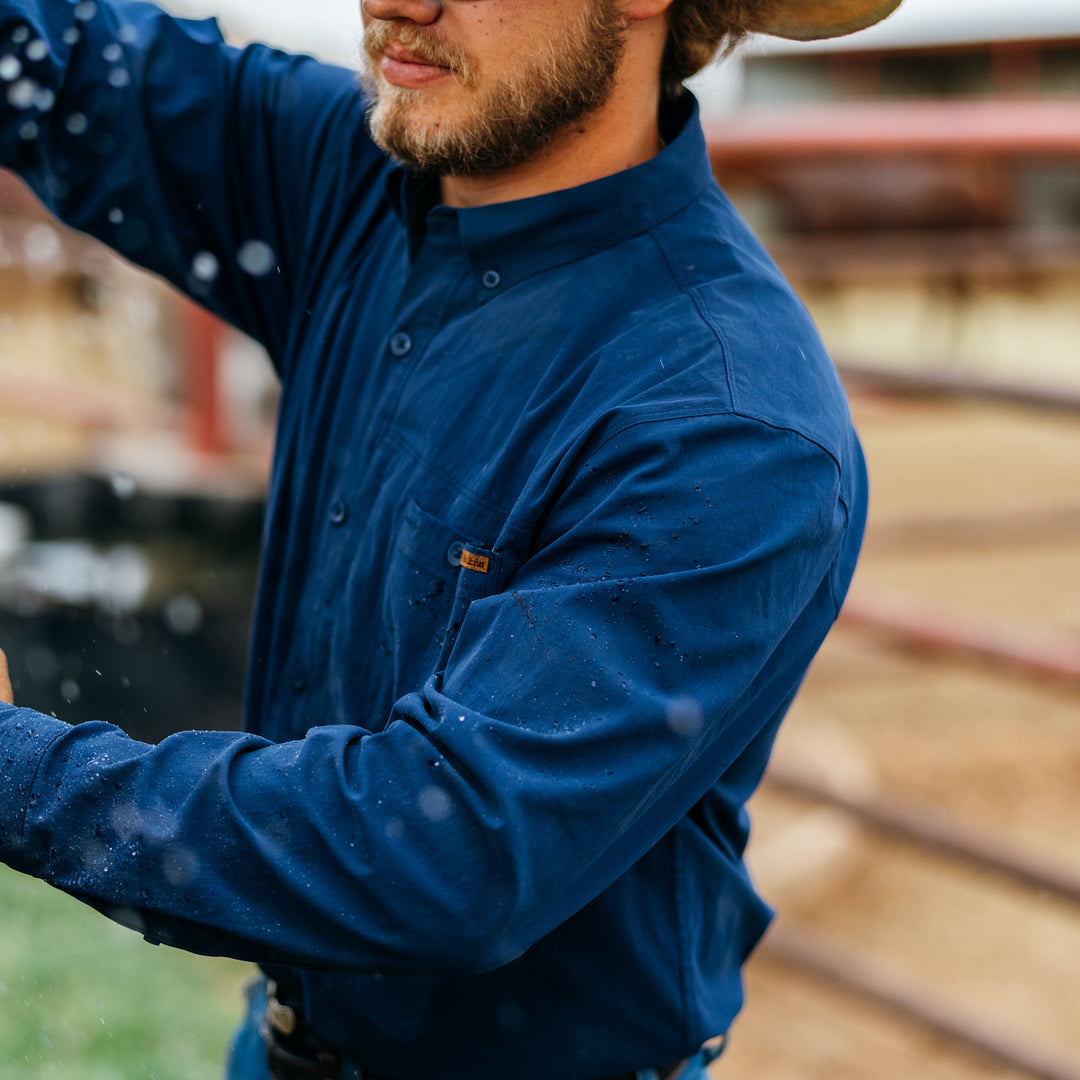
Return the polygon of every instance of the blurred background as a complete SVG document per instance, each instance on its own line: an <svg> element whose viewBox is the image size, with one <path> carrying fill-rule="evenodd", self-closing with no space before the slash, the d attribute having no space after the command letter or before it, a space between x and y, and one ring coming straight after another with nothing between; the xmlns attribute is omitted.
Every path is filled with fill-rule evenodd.
<svg viewBox="0 0 1080 1080"><path fill-rule="evenodd" d="M715 1079L1080 1080L1080 519L1080 6L1073 0L908 0L887 23L836 42L800 45L756 39L697 80L717 177L801 293L842 372L870 463L874 499L866 548L850 598L781 735L773 767L755 801L751 865L779 917L748 971L749 999ZM21 702L73 721L103 717L150 741L180 727L236 727L240 690L276 388L260 349L100 248L49 220L14 178L0 173L0 631ZM216 1077L247 967L153 948L37 883L0 869L0 1077L95 1080ZM286 4L175 0L180 14L217 14L234 40L259 39L352 65L360 26L355 3L333 0Z"/></svg>

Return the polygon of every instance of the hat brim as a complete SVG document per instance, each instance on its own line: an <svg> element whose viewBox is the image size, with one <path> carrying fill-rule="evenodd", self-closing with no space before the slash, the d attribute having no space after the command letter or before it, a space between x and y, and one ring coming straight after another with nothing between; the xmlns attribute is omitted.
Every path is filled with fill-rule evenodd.
<svg viewBox="0 0 1080 1080"><path fill-rule="evenodd" d="M900 6L901 0L780 0L763 24L752 28L757 32L794 40L814 40L845 35L865 28L885 18Z"/></svg>

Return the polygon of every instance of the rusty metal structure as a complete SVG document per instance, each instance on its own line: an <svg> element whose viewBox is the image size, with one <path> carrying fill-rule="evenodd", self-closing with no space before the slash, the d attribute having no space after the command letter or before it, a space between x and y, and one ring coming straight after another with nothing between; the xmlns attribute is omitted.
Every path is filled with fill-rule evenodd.
<svg viewBox="0 0 1080 1080"><path fill-rule="evenodd" d="M888 30L837 46L774 47L746 59L743 106L709 128L711 161L721 184L757 227L814 315L851 391L888 403L981 401L1068 416L1080 415L1080 54L1080 16L1064 17L1058 34L889 43ZM810 768L773 763L764 788L808 810L826 809L870 837L884 837L951 867L968 866L1011 889L1080 910L1080 877L1075 870L920 804L826 777ZM885 651L898 650L940 667L982 665L1000 677L1074 696L1080 685L1080 639L1071 633L972 617L902 593L883 595L856 587L841 613L841 626ZM1008 1032L799 925L785 922L782 913L764 948L770 958L960 1046L1002 1070L1048 1080L1080 1080L1080 1066L1017 1032ZM1080 506L1060 504L1018 518L1005 510L887 521L874 534L874 548L895 558L907 552L982 550L1039 539L1080 537Z"/></svg>
<svg viewBox="0 0 1080 1080"><path fill-rule="evenodd" d="M1080 874L1073 868L1009 842L998 833L971 826L930 807L817 775L812 769L774 762L766 776L765 789L807 805L836 812L870 835L888 837L914 851L942 860L944 865L970 867L1041 900L1054 900L1074 908L1080 918ZM1041 1080L1080 1080L1080 1065L1019 1034L1009 1032L878 967L867 958L781 920L763 946L768 957L877 1006L884 1013L911 1022L1004 1068ZM1074 696L1080 688L1080 637L974 620L903 597L885 598L856 589L841 611L841 624L856 632L871 635L882 648L914 653L936 664L976 663L991 665L998 675L1056 687ZM1016 521L1003 515L995 521L920 521L890 524L899 548L924 542L934 545L1022 542L1024 533L1079 535L1080 514L1065 506L1044 519ZM907 377L897 386L889 377L879 382L860 372L859 391L925 399L936 395L982 394L984 386L965 388ZM993 386L992 400L1080 413L1075 404L1056 395L1041 403L1037 396Z"/></svg>
<svg viewBox="0 0 1080 1080"><path fill-rule="evenodd" d="M1080 329L1074 300L1080 287L1080 17L1064 12L1052 36L1015 31L1007 38L890 41L888 21L877 35L856 36L841 46L774 47L745 59L744 105L709 128L711 160L720 182L766 238L770 250L803 297L839 364L893 376L1001 384L1033 394L1080 396Z"/></svg>

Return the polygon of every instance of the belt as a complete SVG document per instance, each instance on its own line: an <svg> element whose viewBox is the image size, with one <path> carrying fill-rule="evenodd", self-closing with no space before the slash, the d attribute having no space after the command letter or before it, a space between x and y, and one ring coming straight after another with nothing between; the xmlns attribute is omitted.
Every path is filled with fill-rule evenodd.
<svg viewBox="0 0 1080 1080"><path fill-rule="evenodd" d="M278 1000L276 983L269 981L267 985L267 1010L260 1024L260 1033L266 1048L268 1070L273 1080L342 1080L343 1062L340 1053L318 1040L302 1026L294 1009Z"/></svg>
<svg viewBox="0 0 1080 1080"><path fill-rule="evenodd" d="M271 980L267 986L267 1010L259 1030L266 1047L268 1069L273 1080L390 1080L350 1064L347 1074L341 1053L326 1044L302 1025L294 1009L278 1000L276 984ZM684 1059L657 1067L658 1080L676 1080L688 1060ZM719 1055L725 1036L719 1036L705 1045L711 1059ZM608 1077L601 1080L636 1080L637 1072L631 1072Z"/></svg>

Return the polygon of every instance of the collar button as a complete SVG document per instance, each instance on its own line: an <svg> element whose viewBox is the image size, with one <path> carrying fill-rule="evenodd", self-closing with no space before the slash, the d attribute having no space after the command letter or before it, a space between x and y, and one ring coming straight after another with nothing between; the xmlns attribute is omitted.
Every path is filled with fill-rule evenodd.
<svg viewBox="0 0 1080 1080"><path fill-rule="evenodd" d="M495 289L501 282L501 275L495 270L489 269L483 273L481 280L484 287L488 289Z"/></svg>
<svg viewBox="0 0 1080 1080"><path fill-rule="evenodd" d="M389 343L389 349L392 355L398 358L402 358L408 354L412 349L413 343L412 339L408 333L402 332L398 332L391 337Z"/></svg>

